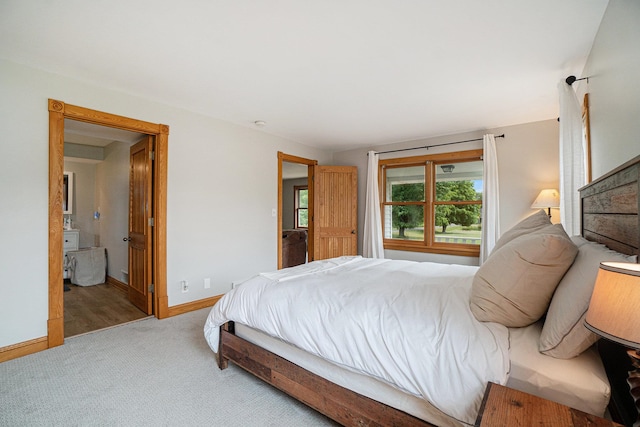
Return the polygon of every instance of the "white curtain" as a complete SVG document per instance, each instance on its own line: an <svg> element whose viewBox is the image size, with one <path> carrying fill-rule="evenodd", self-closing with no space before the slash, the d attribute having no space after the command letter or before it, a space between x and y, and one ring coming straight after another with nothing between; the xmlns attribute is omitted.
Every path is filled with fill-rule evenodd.
<svg viewBox="0 0 640 427"><path fill-rule="evenodd" d="M578 189L586 184L586 152L583 141L582 118L581 109L575 93L572 87L563 80L558 84L560 108L560 139L559 143L560 155L560 214L561 222L569 236L581 234L580 205L580 200Z"/></svg>
<svg viewBox="0 0 640 427"><path fill-rule="evenodd" d="M499 187L497 157L495 142L495 138L493 134L487 134L483 136L483 185L482 218L482 236L479 261L480 265L487 259L500 236L499 199Z"/></svg>
<svg viewBox="0 0 640 427"><path fill-rule="evenodd" d="M366 198L363 245L363 256L370 258L384 258L384 254L381 217L379 196L378 177L378 154L374 151L368 151L368 165Z"/></svg>

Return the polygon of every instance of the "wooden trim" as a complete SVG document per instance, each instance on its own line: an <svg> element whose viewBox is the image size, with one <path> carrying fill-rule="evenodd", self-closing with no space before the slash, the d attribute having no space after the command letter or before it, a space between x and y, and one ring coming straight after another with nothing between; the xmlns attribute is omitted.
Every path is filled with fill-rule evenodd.
<svg viewBox="0 0 640 427"><path fill-rule="evenodd" d="M155 142L154 190L154 225L153 229L154 235L153 258L154 270L153 274L154 286L154 300L155 314L158 319L167 318L168 308L167 277L167 271L166 267L167 263L166 251L167 231L167 181L168 159L168 144L169 126L165 125L159 125L159 131L156 135Z"/></svg>
<svg viewBox="0 0 640 427"><path fill-rule="evenodd" d="M49 235L48 244L49 260L48 277L49 283L47 336L48 348L62 345L64 341L63 282L63 250L63 227L62 200L64 161L64 114L65 104L59 101L49 100L49 204L48 208L49 214Z"/></svg>
<svg viewBox="0 0 640 427"><path fill-rule="evenodd" d="M586 177L588 183L592 181L592 169L591 146L590 121L589 104L589 94L585 93L583 100L582 111L582 116L583 136L585 140L586 162Z"/></svg>
<svg viewBox="0 0 640 427"><path fill-rule="evenodd" d="M63 108L64 117L79 121L121 129L152 135L159 134L163 132L168 134L168 126L144 121L108 113L68 104L53 100L48 100L52 103L58 103L62 104Z"/></svg>
<svg viewBox="0 0 640 427"><path fill-rule="evenodd" d="M436 163L446 163L453 161L476 160L483 155L483 149L478 149L474 150L470 150L434 154L417 156L403 157L384 159L379 159L379 166L406 166L414 163L417 164L423 164L428 161Z"/></svg>
<svg viewBox="0 0 640 427"><path fill-rule="evenodd" d="M448 243L436 242L433 226L427 227L427 224L435 224L435 217L434 208L438 205L481 205L481 201L435 201L436 187L436 179L429 179L436 176L436 167L443 164L478 161L482 159L483 149L470 150L406 157L384 159L379 161L379 184L380 206L382 223L385 224L385 206L408 205L423 206L424 212L425 235L423 240L407 240L383 238L383 245L385 250L392 250L412 252L430 253L459 256L479 257L480 251L480 245ZM421 202L387 202L385 192L387 171L394 168L420 166L425 168L425 200ZM427 234L427 230L433 231Z"/></svg>
<svg viewBox="0 0 640 427"><path fill-rule="evenodd" d="M234 335L231 328L224 325L220 328L219 365L223 370L229 360L259 378L344 426L433 426L425 421L394 408L349 390L312 373L279 356Z"/></svg>
<svg viewBox="0 0 640 427"><path fill-rule="evenodd" d="M397 239L384 239L384 250L390 250L412 252L431 253L438 254L462 256L475 257L479 257L479 245L461 244L448 244L451 246L445 246L446 243L435 244L431 246L427 246L421 241L400 241Z"/></svg>
<svg viewBox="0 0 640 427"><path fill-rule="evenodd" d="M111 285L128 294L128 285L110 276L107 276L106 281L106 283Z"/></svg>
<svg viewBox="0 0 640 427"><path fill-rule="evenodd" d="M49 348L48 339L47 337L42 337L0 348L0 363L45 350Z"/></svg>
<svg viewBox="0 0 640 427"><path fill-rule="evenodd" d="M308 196L309 204L308 203L309 220L308 235L307 239L308 243L308 259L312 260L313 248L314 225L313 220L313 171L312 173L313 166L318 164L317 160L308 159L283 153L284 152L277 151L278 163L278 187L277 204L278 202L277 215L277 269L282 269L282 201L283 197L282 178L282 163L287 162L307 165L308 171L307 185L309 190Z"/></svg>
<svg viewBox="0 0 640 427"><path fill-rule="evenodd" d="M23 342L0 348L0 363L17 358L45 350L54 346L49 344L48 336L39 338ZM212 306L223 296L219 295L213 297L191 302L168 308L166 317L174 316ZM108 275L106 282L126 292L127 285Z"/></svg>
<svg viewBox="0 0 640 427"><path fill-rule="evenodd" d="M211 297L190 302L174 306L169 307L167 313L167 317L175 316L204 308L213 306L224 295L216 295L218 296Z"/></svg>
<svg viewBox="0 0 640 427"><path fill-rule="evenodd" d="M156 161L154 169L154 204L153 208L154 226L153 260L154 300L154 314L158 318L168 317L168 300L166 282L166 209L168 145L169 126L138 120L68 104L58 100L48 99L49 119L49 277L49 296L48 347L62 345L64 341L64 324L62 274L62 239L63 235L62 218L62 180L64 160L64 118L110 127L144 133L155 137L156 145Z"/></svg>

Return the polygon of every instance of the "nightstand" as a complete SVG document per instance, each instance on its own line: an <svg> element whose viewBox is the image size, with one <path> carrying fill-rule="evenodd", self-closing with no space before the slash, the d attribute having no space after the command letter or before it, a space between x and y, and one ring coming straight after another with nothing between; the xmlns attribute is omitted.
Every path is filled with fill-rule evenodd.
<svg viewBox="0 0 640 427"><path fill-rule="evenodd" d="M616 423L533 395L493 383L488 383L475 425L476 427L529 426L575 426L606 427L621 426Z"/></svg>

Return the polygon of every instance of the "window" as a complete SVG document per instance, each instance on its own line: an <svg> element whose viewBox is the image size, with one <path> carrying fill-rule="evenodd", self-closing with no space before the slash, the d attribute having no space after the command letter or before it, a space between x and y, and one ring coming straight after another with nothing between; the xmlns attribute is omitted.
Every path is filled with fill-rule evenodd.
<svg viewBox="0 0 640 427"><path fill-rule="evenodd" d="M389 249L473 256L478 256L481 237L482 178L483 174L482 149L469 151L403 158L380 160L381 193L384 240L384 248Z"/></svg>
<svg viewBox="0 0 640 427"><path fill-rule="evenodd" d="M295 210L294 214L295 220L295 228L308 228L308 186L294 186L294 190Z"/></svg>

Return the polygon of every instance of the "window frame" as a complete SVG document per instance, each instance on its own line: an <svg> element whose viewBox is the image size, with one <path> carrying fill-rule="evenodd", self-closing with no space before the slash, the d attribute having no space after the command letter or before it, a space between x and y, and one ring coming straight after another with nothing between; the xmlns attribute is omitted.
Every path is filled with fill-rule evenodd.
<svg viewBox="0 0 640 427"><path fill-rule="evenodd" d="M411 240L391 239L383 237L383 245L385 249L415 252L421 252L475 257L479 257L480 245L475 244L438 242L435 241L435 205L457 205L478 204L482 207L482 200L476 201L436 201L436 183L435 179L436 167L445 164L478 161L482 161L483 149L463 151L417 156L379 160L379 182L380 204L382 223L385 224L385 207L396 205L423 205L424 235L424 240ZM389 202L386 198L386 178L387 170L400 167L410 167L413 166L425 166L425 200L418 202Z"/></svg>
<svg viewBox="0 0 640 427"><path fill-rule="evenodd" d="M302 209L299 205L300 191L303 190L308 190L308 185L295 185L294 188L294 225L296 229L308 229L309 217L308 218L309 208L309 204L307 201L307 207ZM299 226L299 210L307 210L307 226Z"/></svg>

